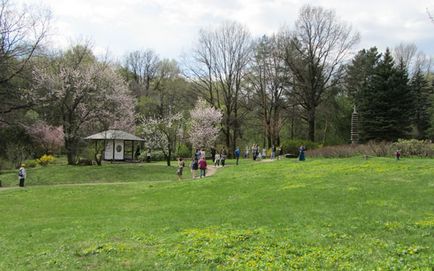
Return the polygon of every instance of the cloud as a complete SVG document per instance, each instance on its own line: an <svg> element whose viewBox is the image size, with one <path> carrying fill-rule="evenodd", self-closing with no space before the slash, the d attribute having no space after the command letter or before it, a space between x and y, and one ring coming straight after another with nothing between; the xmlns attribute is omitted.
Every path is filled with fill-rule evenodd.
<svg viewBox="0 0 434 271"><path fill-rule="evenodd" d="M377 46L381 51L387 47L393 47L401 42L413 42L430 55L434 55L434 46L426 46L434 43L434 25L427 16L426 9L434 10L434 5L431 0L408 1L404 0L391 1L353 0L342 1L338 0L315 0L307 1L285 0L130 0L119 1L108 0L37 0L51 8L54 16L54 36L52 40L55 45L63 48L73 40L80 37L91 38L97 48L109 48L115 56L121 57L130 51L145 48L153 48L161 57L178 58L181 52L188 50L196 42L199 29L215 26L227 20L237 21L247 26L254 36L276 32L284 25L292 26L297 17L298 10L305 3L335 10L338 17L350 24L361 34L361 42L356 49ZM34 3L34 0L17 0L26 3Z"/></svg>

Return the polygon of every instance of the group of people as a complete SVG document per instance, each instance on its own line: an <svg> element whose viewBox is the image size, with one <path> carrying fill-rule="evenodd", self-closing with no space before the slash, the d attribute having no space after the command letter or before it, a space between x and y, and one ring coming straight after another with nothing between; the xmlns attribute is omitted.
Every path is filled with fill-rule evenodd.
<svg viewBox="0 0 434 271"><path fill-rule="evenodd" d="M224 167L226 162L227 156L228 155L227 150L223 147L220 152L215 149L216 148L211 148L211 158L213 161L215 167L221 166Z"/></svg>
<svg viewBox="0 0 434 271"><path fill-rule="evenodd" d="M206 175L208 165L206 161L206 154L204 148L200 149L197 149L191 159L190 165L190 169L193 179L198 178L204 178ZM220 166L224 167L228 154L226 148L223 147L219 152L215 148L211 148L211 157L215 168ZM183 172L183 168L185 167L185 163L182 157L178 157L178 165L177 172L178 180L181 180ZM240 154L239 148L237 148L234 153L236 160L236 164L238 165ZM197 176L197 172L199 169L199 176Z"/></svg>
<svg viewBox="0 0 434 271"><path fill-rule="evenodd" d="M262 151L259 150L261 150L258 144L253 144L250 148L247 146L244 154L244 158L249 158L249 149L251 150L252 156L252 157L254 161L264 159L267 157L267 149L262 147ZM277 158L278 160L282 157L283 153L283 150L281 145L276 147L277 146L273 145L271 147L271 154L270 159L273 160Z"/></svg>

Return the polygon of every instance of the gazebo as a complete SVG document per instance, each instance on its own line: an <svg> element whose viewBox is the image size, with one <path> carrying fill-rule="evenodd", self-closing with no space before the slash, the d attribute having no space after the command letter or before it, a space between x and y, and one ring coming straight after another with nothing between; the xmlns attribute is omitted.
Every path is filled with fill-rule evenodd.
<svg viewBox="0 0 434 271"><path fill-rule="evenodd" d="M115 161L115 160L122 161L128 159L134 160L135 148L135 142L143 142L143 139L131 134L124 131L118 130L107 130L87 137L86 136L85 140L95 140L95 145L100 141L104 141L104 160L108 160Z"/></svg>

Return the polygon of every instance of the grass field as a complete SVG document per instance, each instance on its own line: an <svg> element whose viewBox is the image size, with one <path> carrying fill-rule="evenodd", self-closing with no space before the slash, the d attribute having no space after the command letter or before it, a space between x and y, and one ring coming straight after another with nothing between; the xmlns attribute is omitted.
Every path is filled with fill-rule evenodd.
<svg viewBox="0 0 434 271"><path fill-rule="evenodd" d="M434 159L406 159L399 161L383 158L364 159L352 158L348 159L310 159L304 162L284 160L267 163L241 160L241 166L228 166L207 179L176 181L175 170L161 164L105 165L101 167L72 167L57 165L28 170L28 186L23 189L0 189L0 270L433 270L434 263ZM1 180L9 186L16 185L16 172L0 175ZM51 185L64 183L81 183L84 185ZM82 183L102 183L98 185L87 185Z"/></svg>

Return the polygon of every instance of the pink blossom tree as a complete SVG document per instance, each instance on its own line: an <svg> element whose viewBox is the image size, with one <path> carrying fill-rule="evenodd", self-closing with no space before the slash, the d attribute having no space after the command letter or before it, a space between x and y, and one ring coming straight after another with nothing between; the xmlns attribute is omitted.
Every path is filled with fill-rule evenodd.
<svg viewBox="0 0 434 271"><path fill-rule="evenodd" d="M192 144L194 148L200 148L204 147L209 148L213 146L218 137L220 129L220 125L222 120L223 114L220 110L214 108L208 105L205 100L199 99L196 104L194 109L190 111L190 128L188 133L189 137L189 140Z"/></svg>
<svg viewBox="0 0 434 271"><path fill-rule="evenodd" d="M183 117L181 113L177 113L173 114L169 113L167 116L159 117L147 117L149 118L142 117L140 127L141 135L145 140L145 144L148 149L161 149L166 157L167 165L170 166L171 157L174 150L176 146L177 140L181 126L181 121Z"/></svg>
<svg viewBox="0 0 434 271"><path fill-rule="evenodd" d="M130 131L134 130L134 102L126 84L121 77L109 63L99 61L95 58L87 45L78 45L56 57L34 69L33 74L35 83L34 90L39 103L42 107L47 106L59 112L64 133L64 142L68 160L68 164L76 164L80 139L87 133L102 129L115 128Z"/></svg>
<svg viewBox="0 0 434 271"><path fill-rule="evenodd" d="M26 128L26 129L29 134L35 143L42 148L45 154L52 152L56 152L60 150L64 143L64 135L62 126L57 127L49 125L43 121L38 121Z"/></svg>

